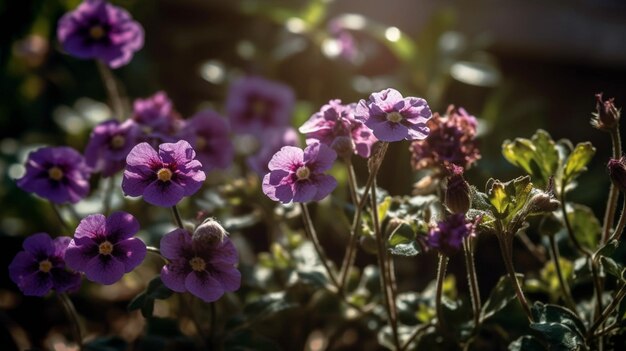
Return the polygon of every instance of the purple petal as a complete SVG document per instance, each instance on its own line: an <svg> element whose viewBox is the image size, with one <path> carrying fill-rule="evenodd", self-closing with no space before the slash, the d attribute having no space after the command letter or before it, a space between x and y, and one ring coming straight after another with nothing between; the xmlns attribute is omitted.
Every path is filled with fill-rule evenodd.
<svg viewBox="0 0 626 351"><path fill-rule="evenodd" d="M294 192L293 185L289 184L284 184L286 185L281 185L276 187L275 190L274 195L276 199L282 203L288 203L292 201L294 197Z"/></svg>
<svg viewBox="0 0 626 351"><path fill-rule="evenodd" d="M137 166L139 167L147 165L157 164L161 164L162 162L157 153L148 143L144 142L136 145L129 153L126 159L127 165L132 166Z"/></svg>
<svg viewBox="0 0 626 351"><path fill-rule="evenodd" d="M47 233L37 233L26 238L23 243L23 248L28 252L39 259L47 258L54 254L54 246L53 241Z"/></svg>
<svg viewBox="0 0 626 351"><path fill-rule="evenodd" d="M183 229L178 228L163 236L160 241L160 250L162 255L169 260L184 259L184 252L190 249L192 244L191 235L187 231Z"/></svg>
<svg viewBox="0 0 626 351"><path fill-rule="evenodd" d="M284 146L274 155L268 164L268 168L272 171L277 170L289 170L294 163L299 163L303 161L304 154L302 149L292 146Z"/></svg>
<svg viewBox="0 0 626 351"><path fill-rule="evenodd" d="M337 186L337 182L335 178L329 175L320 175L316 178L317 192L312 201L320 201L331 193Z"/></svg>
<svg viewBox="0 0 626 351"><path fill-rule="evenodd" d="M165 207L170 207L175 205L184 197L186 193L184 188L178 184L172 181L165 182L159 181L153 181L145 190L143 196L145 201L153 205Z"/></svg>
<svg viewBox="0 0 626 351"><path fill-rule="evenodd" d="M136 267L143 261L145 257L147 252L146 245L140 239L136 238L130 238L132 239L123 240L116 243L112 255L116 257L119 261L123 263L125 267L125 272L127 273L131 271Z"/></svg>
<svg viewBox="0 0 626 351"><path fill-rule="evenodd" d="M294 189L293 202L307 202L312 201L315 196L317 192L317 186L313 182L309 180L310 181L300 181L295 183Z"/></svg>
<svg viewBox="0 0 626 351"><path fill-rule="evenodd" d="M237 250L235 246L230 238L226 237L220 246L216 248L210 259L210 264L233 266L238 263L238 254Z"/></svg>
<svg viewBox="0 0 626 351"><path fill-rule="evenodd" d="M52 275L52 280L54 288L57 292L65 292L67 291L72 292L78 290L81 284L81 275L76 272L70 272L63 268L64 269L54 269L51 271Z"/></svg>
<svg viewBox="0 0 626 351"><path fill-rule="evenodd" d="M403 100L402 95L396 90L391 88L387 88L377 93L372 93L369 98L369 102L379 106L383 110L387 111L398 102Z"/></svg>
<svg viewBox="0 0 626 351"><path fill-rule="evenodd" d="M23 276L27 276L37 272L39 268L39 263L35 257L30 253L25 251L21 251L16 254L8 268L10 277L12 281L19 285Z"/></svg>
<svg viewBox="0 0 626 351"><path fill-rule="evenodd" d="M426 139L428 135L430 130L429 129L425 124L421 123L421 124L414 125L408 128L408 133L407 140L422 140Z"/></svg>
<svg viewBox="0 0 626 351"><path fill-rule="evenodd" d="M79 245L90 239L88 238L79 238L71 241L65 252L65 261L68 267L76 271L85 271L87 266L88 266L93 258L98 255L98 246L92 241L89 246ZM78 240L79 244L76 244Z"/></svg>
<svg viewBox="0 0 626 351"><path fill-rule="evenodd" d="M191 160L195 159L196 155L195 151L189 143L185 140L180 140L175 143L164 143L159 146L159 155L163 162L170 164L186 164Z"/></svg>
<svg viewBox="0 0 626 351"><path fill-rule="evenodd" d="M109 285L114 283L121 279L125 272L125 268L124 264L111 255L106 256L102 255L98 255L93 257L86 266L84 271L85 275L89 280L105 285Z"/></svg>
<svg viewBox="0 0 626 351"><path fill-rule="evenodd" d="M74 234L74 238L82 238L84 237L91 238L106 237L105 227L106 229L106 217L101 214L94 214L86 217L81 220L76 229Z"/></svg>
<svg viewBox="0 0 626 351"><path fill-rule="evenodd" d="M312 144L306 147L304 151L303 159L305 164L310 167L312 172L316 173L320 173L325 171L331 168L333 164L337 157L336 152L331 148L324 144L317 143L319 144Z"/></svg>
<svg viewBox="0 0 626 351"><path fill-rule="evenodd" d="M127 166L124 175L122 182L122 189L125 195L136 197L137 196L141 196L147 187L153 182L157 179L155 172L146 166Z"/></svg>
<svg viewBox="0 0 626 351"><path fill-rule="evenodd" d="M121 240L127 239L131 237L139 231L140 227L138 220L128 212L119 211L111 214L106 220L105 228L107 239L112 243L116 243Z"/></svg>
<svg viewBox="0 0 626 351"><path fill-rule="evenodd" d="M220 282L222 286L225 291L235 291L239 289L241 284L241 274L236 268L232 267L229 269L218 269L212 272L213 277Z"/></svg>
<svg viewBox="0 0 626 351"><path fill-rule="evenodd" d="M58 237L53 240L54 250L54 256L59 257L64 257L65 253L66 250L70 243L72 239L71 238L66 236L61 236L63 237Z"/></svg>
<svg viewBox="0 0 626 351"><path fill-rule="evenodd" d="M43 296L47 294L53 287L53 283L50 274L46 273L36 272L36 273L21 276L18 286L26 296Z"/></svg>
<svg viewBox="0 0 626 351"><path fill-rule="evenodd" d="M374 134L379 140L389 142L393 142L405 139L408 135L408 128L400 123L387 122L383 122L376 125L372 128Z"/></svg>
<svg viewBox="0 0 626 351"><path fill-rule="evenodd" d="M186 277L190 274L191 269L186 269L189 265L186 260L176 260L170 262L162 268L161 273L161 279L164 285L168 288L176 292L186 292L185 281Z"/></svg>
<svg viewBox="0 0 626 351"><path fill-rule="evenodd" d="M274 201L278 201L278 199L275 194L276 190L276 186L271 184L270 185L272 175L270 174L272 173L269 173L264 176L262 183L262 189L264 193L267 196L272 200Z"/></svg>
<svg viewBox="0 0 626 351"><path fill-rule="evenodd" d="M188 274L185 280L185 288L191 293L206 302L213 302L220 298L224 293L224 289L218 280L212 277L207 272L194 272Z"/></svg>

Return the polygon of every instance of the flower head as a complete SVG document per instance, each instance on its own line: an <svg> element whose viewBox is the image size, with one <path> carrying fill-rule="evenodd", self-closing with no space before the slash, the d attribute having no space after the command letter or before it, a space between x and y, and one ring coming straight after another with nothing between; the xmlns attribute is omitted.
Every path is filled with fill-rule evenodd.
<svg viewBox="0 0 626 351"><path fill-rule="evenodd" d="M65 260L70 268L84 273L89 280L107 285L112 284L121 279L124 274L130 272L144 260L147 251L146 246L140 239L132 237L139 231L139 223L131 214L124 212L114 212L108 218L101 214L90 215L81 220L75 231L74 237L69 244L65 254Z"/></svg>
<svg viewBox="0 0 626 351"><path fill-rule="evenodd" d="M160 145L158 153L148 144L144 142L137 145L131 150L126 159L127 164L122 183L122 188L125 194L131 196L143 196L145 201L156 206L170 207L178 203L183 197L192 195L200 189L206 177L202 169L202 165L196 158L196 153L187 141L181 140L176 143L165 143Z"/></svg>
<svg viewBox="0 0 626 351"><path fill-rule="evenodd" d="M288 86L258 77L245 77L234 82L230 88L226 105L227 113L231 121L231 125L234 132L239 133L245 133L258 134L269 128L286 127L289 123L295 100L293 92Z"/></svg>
<svg viewBox="0 0 626 351"><path fill-rule="evenodd" d="M149 138L166 139L177 131L181 123L181 119L178 113L174 110L172 102L164 91L159 91L153 95L144 99L136 99L133 104L133 120L140 125L145 136Z"/></svg>
<svg viewBox="0 0 626 351"><path fill-rule="evenodd" d="M456 213L466 213L469 209L471 205L470 187L463 177L463 168L452 164L451 167L451 174L448 178L448 182L445 194L445 205L451 210Z"/></svg>
<svg viewBox="0 0 626 351"><path fill-rule="evenodd" d="M88 143L85 149L85 157L87 165L95 172L101 172L106 177L111 176L124 168L125 164L125 159L132 147L136 145L139 135L139 126L130 119L122 123L116 120L110 120L101 123L94 128L92 132Z"/></svg>
<svg viewBox="0 0 626 351"><path fill-rule="evenodd" d="M32 235L25 240L23 244L24 251L19 252L14 258L9 267L9 273L11 278L25 295L32 296L45 296L52 288L58 292L73 291L79 288L81 281L80 273L72 272L67 270L64 258L66 249L72 238L66 237L60 237L53 239L46 233L38 233Z"/></svg>
<svg viewBox="0 0 626 351"><path fill-rule="evenodd" d="M429 247L437 250L444 254L449 256L459 251L462 245L463 239L475 235L475 228L476 224L468 221L463 213L457 213L451 215L447 218L437 223L437 225L431 228L428 234L427 242Z"/></svg>
<svg viewBox="0 0 626 351"><path fill-rule="evenodd" d="M176 229L162 237L160 244L161 253L169 262L161 269L161 278L165 286L176 292L189 292L207 302L217 301L226 291L236 291L241 285L241 273L234 267L238 262L238 254L235 247L227 235L215 236L198 235L194 233L193 237L186 229Z"/></svg>
<svg viewBox="0 0 626 351"><path fill-rule="evenodd" d="M363 122L366 126L372 130L376 138L382 141L389 142L404 140L422 140L426 138L429 132L426 122L432 117L431 111L427 103L424 99L415 97L408 97L404 98L398 91L389 88L376 93L372 93L368 100L360 100L356 108L355 115L356 119Z"/></svg>
<svg viewBox="0 0 626 351"><path fill-rule="evenodd" d="M128 12L103 0L85 0L73 11L66 14L60 19L57 30L58 37L64 49L73 56L84 59L99 59L112 68L117 68L127 64L131 60L134 53L142 48L144 39L143 29L139 23L133 20Z"/></svg>
<svg viewBox="0 0 626 351"><path fill-rule="evenodd" d="M609 131L617 127L621 116L621 110L617 108L614 104L614 99L612 98L603 101L603 94L599 92L596 96L596 108L597 112L593 113L593 117L591 121L592 126L598 129L602 130Z"/></svg>
<svg viewBox="0 0 626 351"><path fill-rule="evenodd" d="M477 122L475 117L470 115L462 108L455 109L452 105L448 107L447 117L442 117L436 113L428 123L431 132L425 140L414 141L410 146L410 150L412 154L412 163L415 169L420 169L431 167L438 167L443 170L453 164L466 169L476 162L480 157L480 153L475 139Z"/></svg>
<svg viewBox="0 0 626 351"><path fill-rule="evenodd" d="M616 187L622 192L626 192L626 157L623 156L619 159L610 159L607 165L608 170L611 180Z"/></svg>
<svg viewBox="0 0 626 351"><path fill-rule="evenodd" d="M337 182L332 176L322 173L331 168L336 158L336 153L329 147L323 144L316 143L308 146L303 150L297 147L285 146L273 156L268 165L270 173L266 174L263 180L263 191L270 199L284 203L318 201L327 196L336 187Z"/></svg>
<svg viewBox="0 0 626 351"><path fill-rule="evenodd" d="M30 153L26 163L26 172L24 176L17 181L17 185L25 191L32 192L57 204L68 202L72 203L76 203L85 197L89 191L89 183L90 171L85 162L82 155L75 150L69 147L44 147Z"/></svg>
<svg viewBox="0 0 626 351"><path fill-rule="evenodd" d="M292 127L285 127L281 128L275 128L269 129L263 132L260 138L263 142L260 149L253 155L248 157L246 161L248 166L260 176L262 177L269 172L268 164L272 157L276 153L284 146L299 146L299 141L297 133Z"/></svg>
<svg viewBox="0 0 626 351"><path fill-rule="evenodd" d="M307 136L307 144L318 142L328 145L336 151L339 155L348 156L355 153L362 157L366 158L370 156L372 146L377 140L370 129L361 122L354 118L354 111L356 104L342 105L340 100L332 100L325 105L306 122L298 130Z"/></svg>
<svg viewBox="0 0 626 351"><path fill-rule="evenodd" d="M203 171L208 172L217 168L222 169L226 169L232 164L234 156L234 148L231 140L229 136L229 127L227 121L216 112L211 110L206 110L196 114L186 121L185 125L180 132L181 137L189 142L194 148L198 155L197 156L203 167Z"/></svg>

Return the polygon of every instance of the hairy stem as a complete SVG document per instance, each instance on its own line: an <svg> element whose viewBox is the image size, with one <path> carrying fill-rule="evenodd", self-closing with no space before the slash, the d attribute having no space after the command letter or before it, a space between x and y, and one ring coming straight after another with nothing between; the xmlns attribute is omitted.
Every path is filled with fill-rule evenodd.
<svg viewBox="0 0 626 351"><path fill-rule="evenodd" d="M115 78L109 68L101 61L97 61L97 66L103 82L105 86L109 99L112 105L113 112L118 120L122 121L125 119L124 106L120 92Z"/></svg>
<svg viewBox="0 0 626 351"><path fill-rule="evenodd" d="M180 229L184 229L184 225L179 211L176 205L172 206L172 211L175 221L175 223Z"/></svg>
<svg viewBox="0 0 626 351"><path fill-rule="evenodd" d="M480 321L481 300L479 292L477 277L475 266L474 253L472 242L472 238L471 237L463 239L463 245L467 277L469 287L471 303L472 304L474 323L474 329L478 328Z"/></svg>
<svg viewBox="0 0 626 351"><path fill-rule="evenodd" d="M72 325L72 330L74 341L78 344L79 351L83 349L83 339L81 329L77 312L71 300L67 294L63 293L56 293L65 311L68 318L69 318Z"/></svg>
<svg viewBox="0 0 626 351"><path fill-rule="evenodd" d="M517 297L529 321L532 321L532 316L529 305L526 299L519 281L518 282L512 260L512 241L507 238L508 233L499 230L497 235L498 241L500 245L501 252L507 273L513 286Z"/></svg>
<svg viewBox="0 0 626 351"><path fill-rule="evenodd" d="M619 189L611 182L605 213L603 224L602 243L608 242L614 222L614 218L619 194ZM619 124L617 124L615 128L611 129L610 133L612 142L612 156L614 159L618 159L622 156L621 141L619 130Z"/></svg>
<svg viewBox="0 0 626 351"><path fill-rule="evenodd" d="M602 313L594 322L587 332L587 337L593 336L596 329L602 325L619 304L626 294L626 284L622 284L622 285L615 295L611 302Z"/></svg>
<svg viewBox="0 0 626 351"><path fill-rule="evenodd" d="M571 294L569 286L564 278L560 262L560 255L559 250L553 235L549 235L549 237L551 256L553 261L564 300L567 305L571 310L575 312L577 311L576 306Z"/></svg>
<svg viewBox="0 0 626 351"><path fill-rule="evenodd" d="M605 244L614 240L618 240L619 241L625 226L626 226L626 196L624 196L623 201L621 213L615 230L612 235L607 241Z"/></svg>
<svg viewBox="0 0 626 351"><path fill-rule="evenodd" d="M351 228L349 242L344 257L340 271L340 289L344 288L351 269L354 264L356 256L356 251L358 240L358 232L361 222L362 208L357 206ZM348 168L349 183L350 192L353 204L357 205L360 202L358 196L356 189L357 189L357 183L353 165L350 159L346 159L346 163Z"/></svg>
<svg viewBox="0 0 626 351"><path fill-rule="evenodd" d="M306 203L300 203L301 208L306 232L313 244L315 250L333 285L337 288L339 288L339 284L329 265L328 264L328 260L320 244Z"/></svg>
<svg viewBox="0 0 626 351"><path fill-rule="evenodd" d="M449 258L445 255L439 252L438 257L439 258L438 263L436 283L436 297L435 301L437 318L437 324L439 329L443 332L446 328L445 321L443 315L443 307L442 303L443 293L443 286L446 274L447 265Z"/></svg>

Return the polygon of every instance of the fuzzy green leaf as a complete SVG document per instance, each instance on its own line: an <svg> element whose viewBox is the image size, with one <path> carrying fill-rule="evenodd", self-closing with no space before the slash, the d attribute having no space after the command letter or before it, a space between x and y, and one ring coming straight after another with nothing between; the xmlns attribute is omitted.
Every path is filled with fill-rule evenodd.
<svg viewBox="0 0 626 351"><path fill-rule="evenodd" d="M581 173L585 171L587 165L590 161L594 155L596 150L590 142L578 143L575 148L569 156L566 162L563 172L563 179L567 182L572 180Z"/></svg>

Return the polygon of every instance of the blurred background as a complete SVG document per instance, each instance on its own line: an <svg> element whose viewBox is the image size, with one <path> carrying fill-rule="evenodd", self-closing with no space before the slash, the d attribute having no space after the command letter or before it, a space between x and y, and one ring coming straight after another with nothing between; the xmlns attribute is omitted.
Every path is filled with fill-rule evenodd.
<svg viewBox="0 0 626 351"><path fill-rule="evenodd" d="M601 217L609 183L604 168L611 152L609 135L590 127L589 121L595 108L594 94L604 92L605 98L615 97L616 107L624 106L626 93L626 3L619 0L505 0L469 0L465 1L405 0L382 1L336 0L122 0L112 2L127 9L145 28L145 45L130 64L113 72L124 85L128 101L164 90L171 97L177 110L186 117L207 106L222 112L229 83L239 75L252 73L282 82L293 88L298 101L292 124L297 127L331 98L353 103L385 87L394 87L405 95L425 97L434 111L444 112L449 104L459 105L478 118L482 159L467 175L471 183L482 189L489 176L507 180L521 174L501 157L500 146L505 139L531 136L539 127L548 131L554 139L567 138L573 142L592 141L598 150L588 172L579 179L580 187L569 197L590 206ZM0 266L6 268L27 234L58 229L46 204L16 188L14 179L21 176L26 154L36 146L68 144L82 151L92 126L110 117L104 88L94 62L75 59L63 53L56 37L57 19L80 2L75 0L0 0L0 209ZM2 267L0 296L3 323L24 323L45 304L44 320L55 321L54 303L21 297ZM408 144L396 143L384 164L379 185L393 194L407 194L415 181L409 161ZM49 332L50 322L33 323L29 332L37 340ZM483 265L499 264L500 256L484 258ZM109 300L113 312L126 304ZM28 302L28 311L14 307ZM416 266L415 260L406 260L407 265ZM357 165L365 177L364 164ZM487 281L485 290L495 282Z"/></svg>

